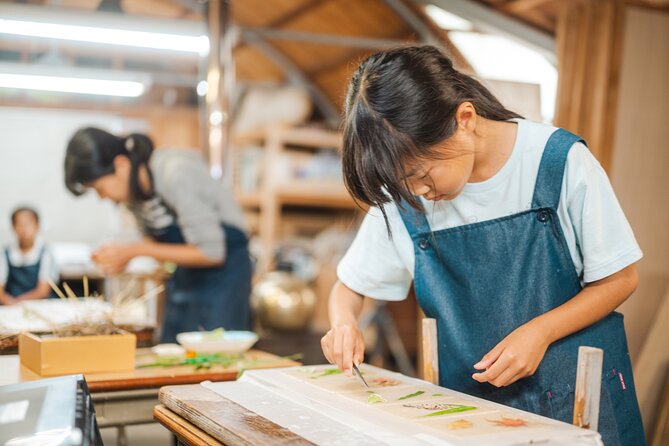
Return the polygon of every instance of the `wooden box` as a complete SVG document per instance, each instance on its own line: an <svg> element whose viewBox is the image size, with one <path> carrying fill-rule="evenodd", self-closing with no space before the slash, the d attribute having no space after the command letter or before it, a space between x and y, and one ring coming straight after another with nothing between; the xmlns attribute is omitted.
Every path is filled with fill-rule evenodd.
<svg viewBox="0 0 669 446"><path fill-rule="evenodd" d="M29 333L22 333L19 337L19 355L21 364L42 376L49 376L70 374L127 371L135 370L136 335L130 333L65 337L40 336Z"/></svg>

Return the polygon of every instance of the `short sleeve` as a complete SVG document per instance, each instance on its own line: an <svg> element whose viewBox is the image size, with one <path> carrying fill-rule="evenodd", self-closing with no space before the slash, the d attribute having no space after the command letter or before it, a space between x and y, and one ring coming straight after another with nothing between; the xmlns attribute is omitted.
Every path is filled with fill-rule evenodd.
<svg viewBox="0 0 669 446"><path fill-rule="evenodd" d="M565 173L567 206L567 210L583 263L583 281L587 283L603 279L638 261L643 255L606 174L603 168L587 148L583 144L577 143L571 148Z"/></svg>
<svg viewBox="0 0 669 446"><path fill-rule="evenodd" d="M38 274L38 278L40 282L46 282L49 280L53 281L54 283L58 283L60 274L57 264L52 253L50 249L46 248L43 253L42 258L40 262L40 269Z"/></svg>
<svg viewBox="0 0 669 446"><path fill-rule="evenodd" d="M411 286L412 276L399 254L395 244L396 238L406 234L397 233L403 228L397 226L393 227L393 239L389 237L383 216L377 208L372 208L365 217L352 244L338 265L337 274L340 281L349 288L360 294L380 300L397 301L405 299ZM410 241L408 249L412 249Z"/></svg>
<svg viewBox="0 0 669 446"><path fill-rule="evenodd" d="M216 207L218 201L216 183L210 177L205 165L190 157L176 157L161 163L159 172L154 172L157 192L176 214L177 223L187 243L198 247L208 257L214 260L225 260L225 236Z"/></svg>
<svg viewBox="0 0 669 446"><path fill-rule="evenodd" d="M6 283L8 275L8 268L6 255L6 251L4 249L0 251L0 286L4 287Z"/></svg>

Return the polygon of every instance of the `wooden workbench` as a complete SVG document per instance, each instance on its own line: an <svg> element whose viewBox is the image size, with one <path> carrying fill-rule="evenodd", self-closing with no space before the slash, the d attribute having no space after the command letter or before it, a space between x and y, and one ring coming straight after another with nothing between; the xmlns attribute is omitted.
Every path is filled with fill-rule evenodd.
<svg viewBox="0 0 669 446"><path fill-rule="evenodd" d="M587 446L601 445L598 434L547 418L457 392L409 377L363 364L361 371L369 378L379 377L397 381L397 389L380 384L371 384L373 389L386 397L384 407L369 407L368 392L355 379L329 373L334 368L330 365L312 366L291 369L255 370L246 372L239 381L224 383L205 382L197 385L169 386L161 388L159 395L160 404L153 409L154 418L177 436L182 444L192 446L219 444L232 446L269 445L353 444L369 446L383 444L427 445L444 443L461 445L470 444L501 445L541 444L560 445L565 444ZM418 388L423 390L410 395L426 394L413 405L405 405L398 396ZM449 425L455 422L469 421L470 432ZM429 410L439 410L440 405L456 407L456 412L445 410L431 414ZM523 423L511 426L500 424L501 420L519 421ZM470 415L460 413L457 407L472 411ZM426 413L443 417L425 419ZM324 378L317 384L310 380Z"/></svg>
<svg viewBox="0 0 669 446"><path fill-rule="evenodd" d="M207 369L196 370L194 366L150 367L138 367L155 361L156 356L152 354L149 349L138 349L136 360L137 369L131 371L119 372L84 374L91 393L97 392L157 388L168 385L199 383L203 381L228 381L236 379L241 369L248 369L282 367L286 367L299 364L297 362L268 353L255 350L248 351L239 363L227 368L220 365L215 365ZM20 364L19 355L5 355L0 357L0 385L12 384L20 382L35 380L45 378Z"/></svg>
<svg viewBox="0 0 669 446"><path fill-rule="evenodd" d="M159 399L162 404L155 407L153 412L154 418L175 434L181 443L191 446L221 445L234 446L277 445L312 445L314 444L283 427L199 385L169 386L161 389Z"/></svg>
<svg viewBox="0 0 669 446"><path fill-rule="evenodd" d="M245 354L241 361L229 367L215 365L208 369L196 370L195 366L182 366L137 368L131 371L121 372L84 374L91 392L98 421L100 427L119 427L119 444L125 444L124 426L154 422L153 409L158 403L158 392L160 387L179 384L193 384L205 381L234 381L242 369L282 367L297 365L297 362L261 351L251 350ZM45 378L21 365L18 355L2 355L0 359L0 386ZM137 355L136 366L155 362L155 356L147 349L139 349Z"/></svg>

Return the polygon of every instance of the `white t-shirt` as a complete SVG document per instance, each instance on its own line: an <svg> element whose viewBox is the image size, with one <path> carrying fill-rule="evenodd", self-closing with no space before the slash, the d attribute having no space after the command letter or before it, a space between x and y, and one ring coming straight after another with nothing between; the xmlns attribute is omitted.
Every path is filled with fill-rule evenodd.
<svg viewBox="0 0 669 446"><path fill-rule="evenodd" d="M581 278L582 284L599 280L611 275L639 260L642 254L604 170L584 144L578 142L569 150L557 213L577 273ZM511 154L505 165L491 178L482 182L466 184L461 194L451 201L427 201L421 198L430 227L434 231L502 217L530 209L539 166L546 143L556 128L550 125L519 119L516 140ZM395 203L385 205L393 238L389 237L379 208L372 208L365 217L354 241L338 265L337 272L339 280L351 289L363 295L383 300L402 300L407 296L414 274L415 256L412 241Z"/></svg>
<svg viewBox="0 0 669 446"><path fill-rule="evenodd" d="M33 246L28 252L24 253L21 251L16 241L12 242L9 246L2 250L0 254L0 286L4 286L8 280L9 268L7 264L7 258L6 251L9 250L9 257L12 265L18 267L34 265L40 261L40 255L42 255L38 276L38 280L45 282L49 280L56 282L59 280L59 271L50 249L43 242L40 238L37 238Z"/></svg>

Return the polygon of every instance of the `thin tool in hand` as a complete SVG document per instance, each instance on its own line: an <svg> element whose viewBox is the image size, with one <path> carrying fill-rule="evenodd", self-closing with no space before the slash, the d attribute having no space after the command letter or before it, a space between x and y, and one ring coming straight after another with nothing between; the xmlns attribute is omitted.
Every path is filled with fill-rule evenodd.
<svg viewBox="0 0 669 446"><path fill-rule="evenodd" d="M355 373L358 377L363 385L365 386L363 387L369 388L369 386L363 376L359 369L355 363L353 363L352 365Z"/></svg>

